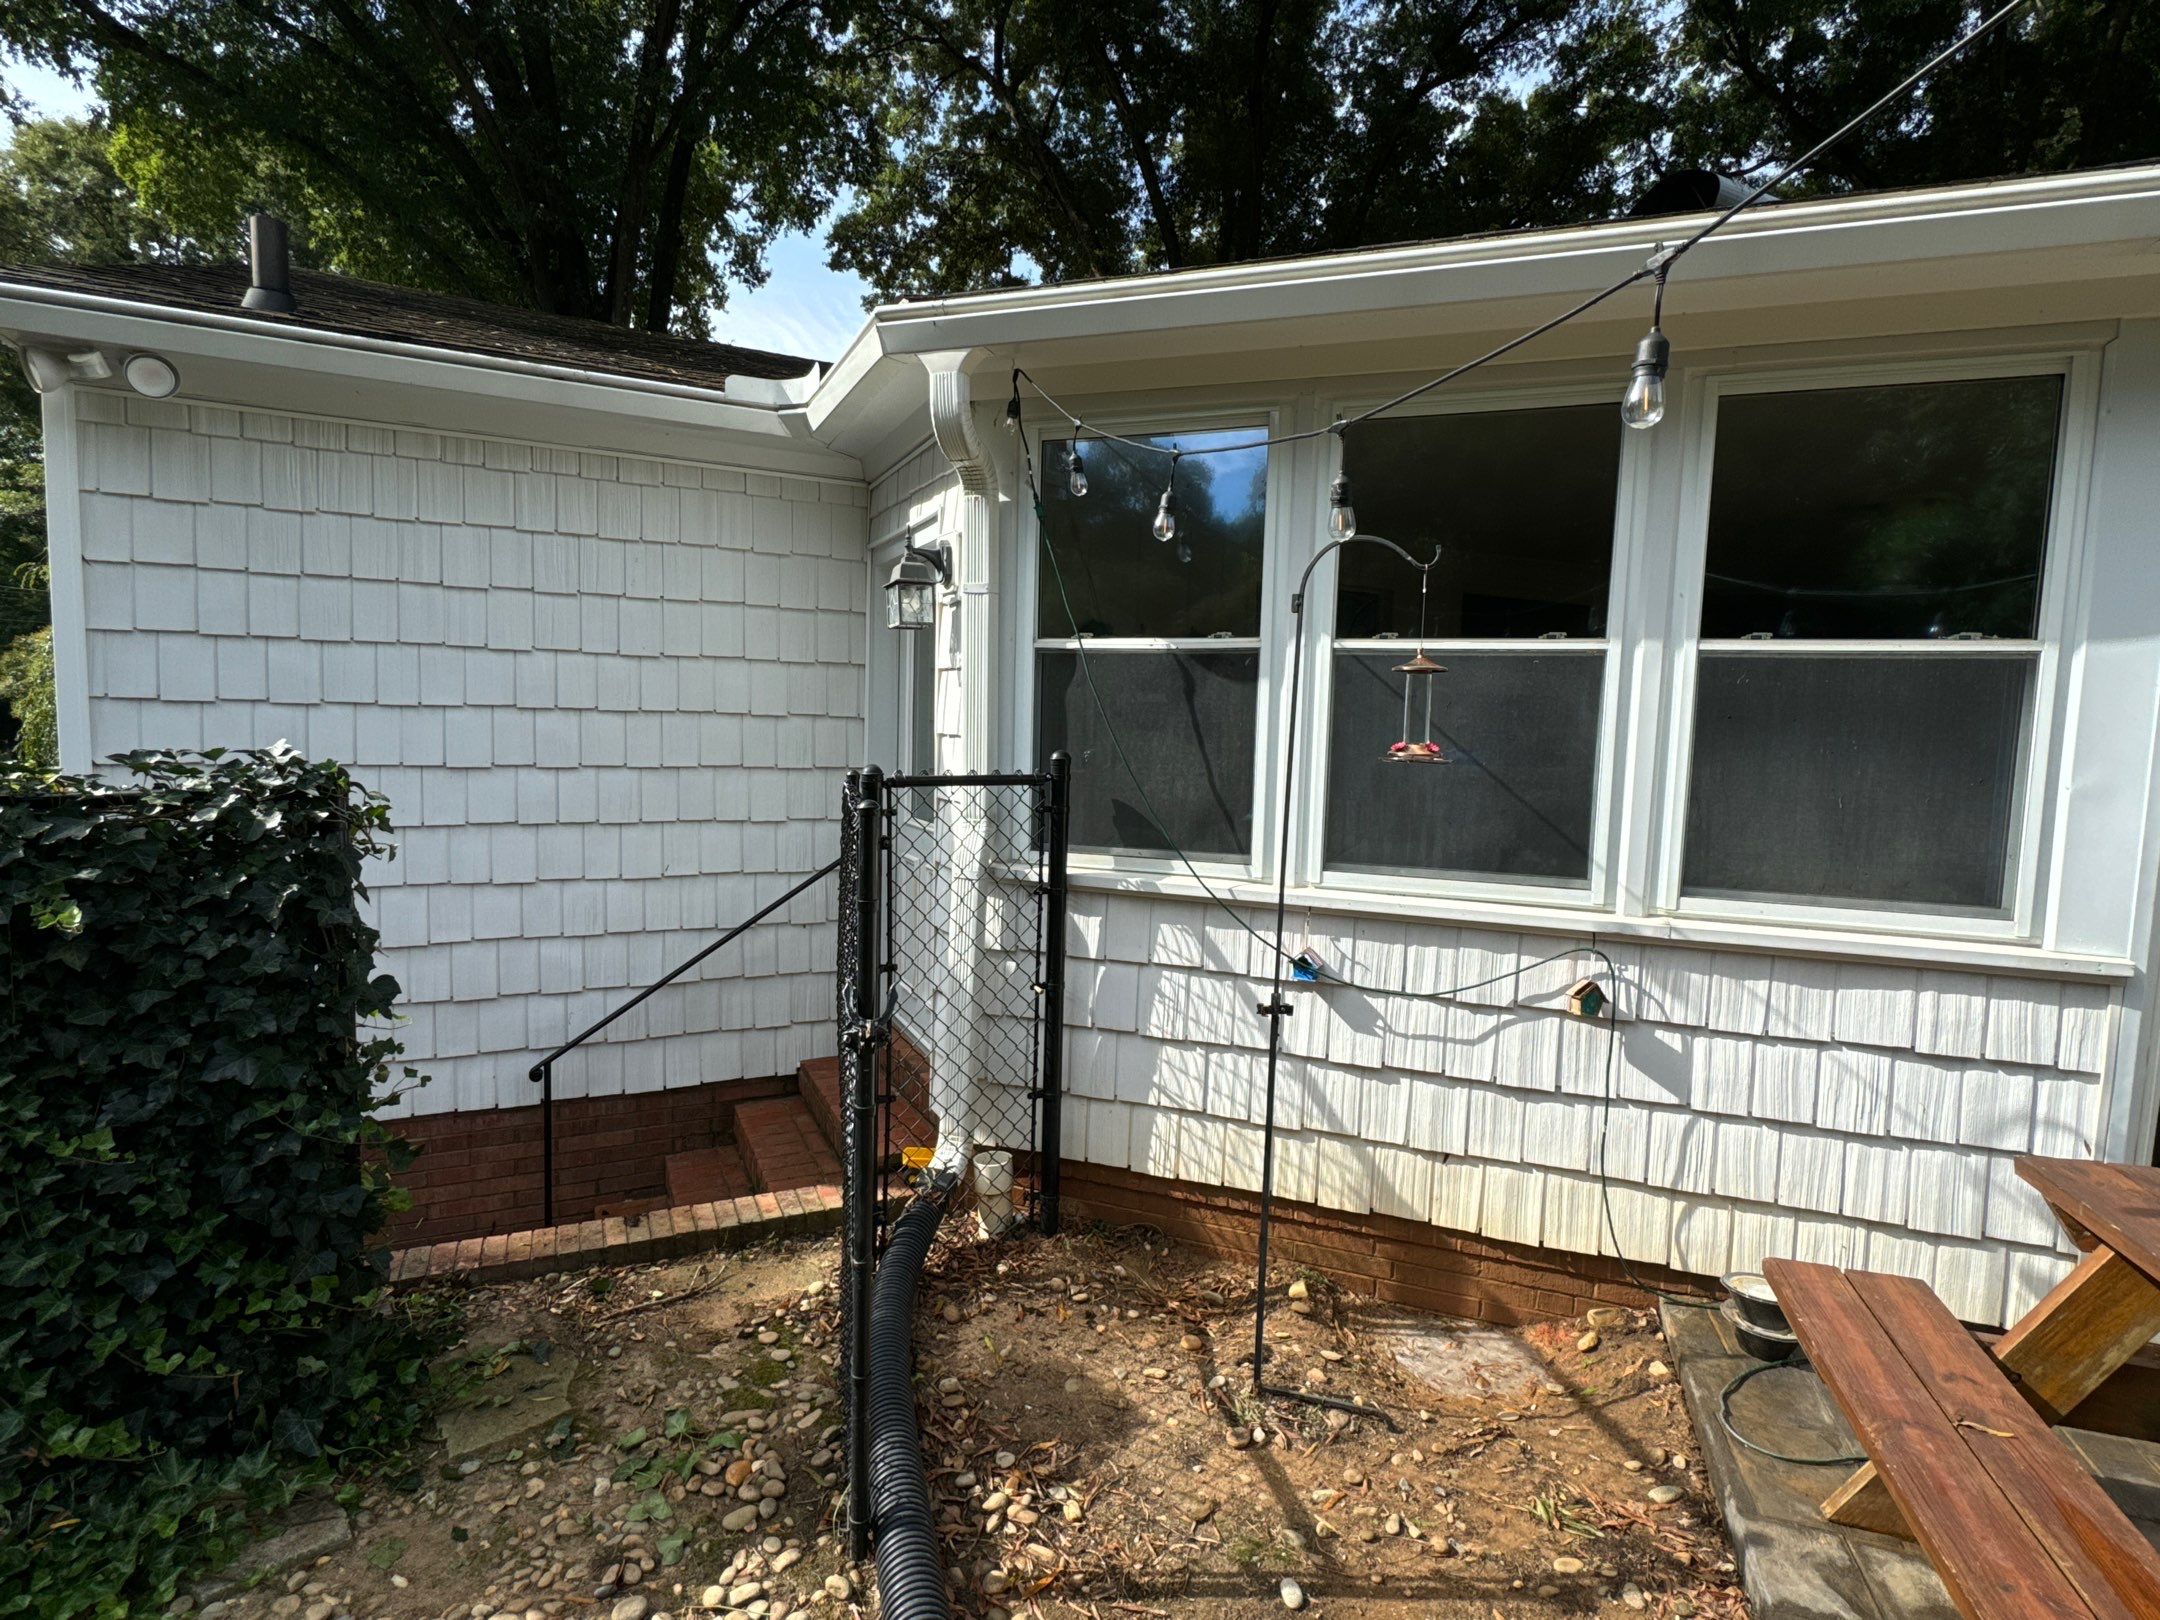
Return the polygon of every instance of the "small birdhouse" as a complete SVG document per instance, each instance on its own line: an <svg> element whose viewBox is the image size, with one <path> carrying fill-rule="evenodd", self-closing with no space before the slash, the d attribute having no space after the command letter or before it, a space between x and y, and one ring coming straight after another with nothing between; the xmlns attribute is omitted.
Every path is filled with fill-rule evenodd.
<svg viewBox="0 0 2160 1620"><path fill-rule="evenodd" d="M1585 978L1574 984L1567 993L1567 1009L1573 1015L1589 1019L1602 1017L1609 1004L1608 995L1594 978Z"/></svg>

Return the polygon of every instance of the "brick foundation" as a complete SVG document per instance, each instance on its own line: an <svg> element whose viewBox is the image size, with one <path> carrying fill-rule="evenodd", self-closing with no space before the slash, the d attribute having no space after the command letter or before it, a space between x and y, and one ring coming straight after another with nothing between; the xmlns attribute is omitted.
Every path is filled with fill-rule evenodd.
<svg viewBox="0 0 2160 1620"><path fill-rule="evenodd" d="M1574 1316L1597 1304L1652 1305L1612 1259L1493 1241L1391 1216L1355 1215L1277 1199L1274 1204L1270 1260L1314 1269L1355 1294L1435 1312L1507 1325ZM1258 1196L1065 1160L1060 1168L1063 1220L1152 1227L1169 1237L1223 1256L1252 1260L1257 1236ZM1710 1293L1710 1282L1660 1267L1637 1265L1634 1274L1648 1287Z"/></svg>
<svg viewBox="0 0 2160 1620"><path fill-rule="evenodd" d="M601 1209L665 1200L667 1155L734 1143L734 1104L795 1095L796 1080L790 1076L723 1082L651 1093L557 1100L555 1108L555 1214L558 1222L580 1222ZM388 1122L393 1130L422 1150L398 1182L412 1193L413 1208L390 1222L383 1240L397 1248L527 1230L541 1224L541 1109L537 1106L425 1115Z"/></svg>

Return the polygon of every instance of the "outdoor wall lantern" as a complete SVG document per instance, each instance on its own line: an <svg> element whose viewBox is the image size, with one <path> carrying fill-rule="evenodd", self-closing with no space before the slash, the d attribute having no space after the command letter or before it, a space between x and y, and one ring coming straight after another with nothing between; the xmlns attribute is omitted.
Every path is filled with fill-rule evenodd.
<svg viewBox="0 0 2160 1620"><path fill-rule="evenodd" d="M908 544L886 583L888 628L908 630L924 629L934 626L936 588L950 583L950 548L943 544L925 547Z"/></svg>

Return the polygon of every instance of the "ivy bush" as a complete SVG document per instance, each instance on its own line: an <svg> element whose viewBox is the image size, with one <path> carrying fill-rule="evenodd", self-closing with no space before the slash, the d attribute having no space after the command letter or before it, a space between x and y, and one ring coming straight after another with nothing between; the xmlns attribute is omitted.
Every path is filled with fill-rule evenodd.
<svg viewBox="0 0 2160 1620"><path fill-rule="evenodd" d="M8 929L0 969L0 1616L122 1616L167 1603L192 1565L229 1549L249 1516L346 1467L399 1448L421 1418L426 1344L383 1300L387 1254L370 1248L386 1214L403 1205L388 1176L409 1158L377 1119L399 1048L382 1030L398 988L372 966L377 937L360 913L362 859L387 850L388 807L339 768L282 749L242 753L125 755L112 781L0 769L0 896Z"/></svg>

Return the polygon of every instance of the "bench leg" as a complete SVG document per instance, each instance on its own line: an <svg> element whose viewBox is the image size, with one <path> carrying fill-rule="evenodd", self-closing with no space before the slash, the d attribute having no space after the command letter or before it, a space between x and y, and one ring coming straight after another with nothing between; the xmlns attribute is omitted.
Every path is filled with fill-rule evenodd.
<svg viewBox="0 0 2160 1620"><path fill-rule="evenodd" d="M1995 1356L2034 1407L2052 1424L2063 1422L2079 1404L2160 1331L2160 1289L2111 1249L2099 1248L2087 1254L2063 1281L2009 1330L1994 1348Z"/></svg>
<svg viewBox="0 0 2160 1620"><path fill-rule="evenodd" d="M1994 1345L1994 1355L2032 1406L2051 1424L2060 1423L2131 1356L2160 1333L2160 1289L2114 1251L2102 1248L2089 1252L2066 1278ZM1825 1518L1836 1524L1910 1538L1903 1517L1870 1463L1858 1468L1821 1506Z"/></svg>
<svg viewBox="0 0 2160 1620"><path fill-rule="evenodd" d="M1826 1520L1845 1526L1912 1540L1912 1534L1901 1511L1878 1476L1874 1464L1870 1462L1863 1464L1823 1502L1821 1510Z"/></svg>

